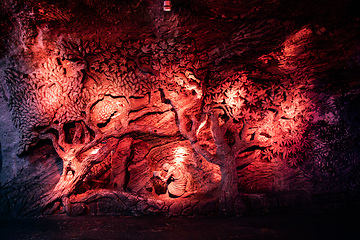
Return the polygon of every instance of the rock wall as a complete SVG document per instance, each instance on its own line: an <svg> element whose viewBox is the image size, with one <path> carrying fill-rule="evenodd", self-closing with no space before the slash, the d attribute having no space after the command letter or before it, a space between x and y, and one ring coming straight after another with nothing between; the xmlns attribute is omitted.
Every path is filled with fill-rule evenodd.
<svg viewBox="0 0 360 240"><path fill-rule="evenodd" d="M350 11L351 1L338 6L335 2L325 6L320 3L291 3L287 1L264 1L245 4L228 1L173 1L172 12L163 12L162 1L138 0L126 2L88 0L84 1L18 1L8 0L1 3L1 54L1 114L0 118L1 146L0 210L3 215L18 216L34 216L66 213L70 215L103 214L137 215L146 214L187 215L212 214L233 214L292 206L310 206L320 194L347 194L358 197L359 177L359 114L357 110L359 87L358 15Z"/></svg>
<svg viewBox="0 0 360 240"><path fill-rule="evenodd" d="M17 142L19 141L20 137L19 131L15 127L12 122L11 115L5 99L1 97L1 110L2 114L0 118L1 120L1 126L3 126L1 129L1 183L5 183L15 178L20 170L27 165L27 161L21 158L16 155L17 151Z"/></svg>

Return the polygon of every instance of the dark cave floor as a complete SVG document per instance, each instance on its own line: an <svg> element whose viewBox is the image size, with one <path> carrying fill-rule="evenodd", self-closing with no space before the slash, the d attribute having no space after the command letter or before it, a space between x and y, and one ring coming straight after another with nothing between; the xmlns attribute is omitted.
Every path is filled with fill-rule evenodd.
<svg viewBox="0 0 360 240"><path fill-rule="evenodd" d="M194 218L149 216L139 217L97 216L70 217L63 215L32 219L0 219L0 239L328 239L360 239L360 230L357 224L359 209L335 209L324 211L320 213L290 212L259 214L253 214L237 217L198 217Z"/></svg>

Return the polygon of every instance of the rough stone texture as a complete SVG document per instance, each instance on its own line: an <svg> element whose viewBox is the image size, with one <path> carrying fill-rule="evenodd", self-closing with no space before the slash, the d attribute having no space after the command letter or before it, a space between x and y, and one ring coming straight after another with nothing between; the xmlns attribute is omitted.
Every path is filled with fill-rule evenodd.
<svg viewBox="0 0 360 240"><path fill-rule="evenodd" d="M359 187L359 101L359 15L351 11L352 3L318 2L265 1L246 3L234 1L174 1L171 13L162 12L162 1L136 0L124 2L88 0L64 1L22 1L6 0L0 4L1 43L0 76L1 84L0 113L1 154L0 211L6 216L34 216L65 213L69 215L104 214L135 215L147 214L184 215L233 214L310 204L313 197L327 193L357 195ZM165 190L179 179L174 175L162 182L157 174L166 175L165 163L179 169L185 193L178 198Z"/></svg>
<svg viewBox="0 0 360 240"><path fill-rule="evenodd" d="M20 137L18 130L13 125L11 120L11 116L6 101L1 96L0 101L1 113L0 120L1 130L0 128L1 134L1 177L0 179L1 183L5 183L11 180L16 177L18 173L21 169L27 165L27 162L20 158L16 155L17 151L17 142Z"/></svg>

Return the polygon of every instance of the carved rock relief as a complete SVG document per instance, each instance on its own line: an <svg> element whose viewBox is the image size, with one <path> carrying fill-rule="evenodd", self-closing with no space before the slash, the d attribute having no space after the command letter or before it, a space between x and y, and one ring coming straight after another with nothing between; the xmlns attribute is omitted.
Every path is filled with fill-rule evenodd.
<svg viewBox="0 0 360 240"><path fill-rule="evenodd" d="M141 48L138 42L121 43L117 46L101 48L99 44L79 41L62 41L59 45L59 52L39 64L34 72L22 73L13 68L7 70L7 85L10 97L9 102L15 125L21 130L22 136L19 154L23 154L43 140L50 139L63 162L62 176L54 189L43 198L40 209L50 209L51 213L62 209L72 215L72 205L67 198L74 194L83 194L99 189L111 189L122 192L126 191L139 196L152 194L151 176L155 169L151 152L163 145L167 146L173 141L183 140L177 126L178 119L171 103L166 98L163 87L178 92L185 86L186 91L198 90L197 97L202 97L199 82L192 74L192 80L184 75L190 73L184 64L182 69L165 62L176 60L175 50L165 42ZM161 60L149 57L150 53L161 51ZM188 84L196 79L195 88ZM169 161L175 157L168 155ZM158 197L155 193L154 198Z"/></svg>
<svg viewBox="0 0 360 240"><path fill-rule="evenodd" d="M204 1L181 1L173 5L172 12L163 13L161 1L100 1L96 0L76 1L66 4L62 1L18 1L9 0L0 2L1 19L0 50L1 54L0 65L0 101L2 114L0 127L1 141L0 215L33 216L63 213L70 215L97 214L141 215L146 214L191 215L219 213L224 214L238 214L261 205L276 206L285 204L277 196L290 196L288 203L297 198L293 193L298 192L301 200L312 194L352 191L359 188L358 104L358 74L359 58L357 17L346 10L352 4L344 2L333 15L333 6L314 3L311 10L301 3L295 5L270 1L260 5L256 2L223 4ZM311 17L318 10L330 18L303 18L295 11L287 11L290 5ZM14 150L18 144L18 157Z"/></svg>
<svg viewBox="0 0 360 240"><path fill-rule="evenodd" d="M270 81L266 84L259 84L252 80L248 71L226 71L210 72L211 66L204 54L197 50L195 41L186 39L161 39L129 41L119 41L113 45L98 42L63 38L54 45L53 53L37 61L31 70L23 72L15 66L6 70L6 87L9 96L8 100L14 123L22 133L19 154L25 154L41 141L50 140L62 161L61 177L53 189L43 194L41 200L33 202L28 208L33 212L50 214L64 212L71 215L91 213L105 213L138 214L146 211L171 214L186 214L210 211L219 211L226 214L244 211L239 191L251 191L254 183L258 191L271 191L276 183L273 179L279 165L295 175L297 171L291 171L306 159L305 150L310 146L306 136L314 105L308 91L313 88L311 75L304 70L298 74L267 75L267 73L254 73ZM253 177L252 167L267 166L260 177ZM166 164L179 172L164 179L170 169L163 169ZM182 192L175 194L174 188Z"/></svg>

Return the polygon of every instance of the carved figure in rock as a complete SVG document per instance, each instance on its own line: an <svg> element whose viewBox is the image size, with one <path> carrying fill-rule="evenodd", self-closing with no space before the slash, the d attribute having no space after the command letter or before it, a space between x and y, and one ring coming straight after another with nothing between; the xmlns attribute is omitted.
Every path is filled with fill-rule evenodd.
<svg viewBox="0 0 360 240"><path fill-rule="evenodd" d="M167 172L165 177L161 176L161 171L154 171L153 173L154 177L157 177L168 184L167 189L169 196L174 198L181 197L187 197L191 195L196 193L196 191L190 191L190 186L189 175L186 170L184 166L182 164L178 164L170 165L169 163L165 163L162 167L162 169L166 172Z"/></svg>

